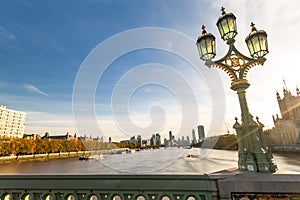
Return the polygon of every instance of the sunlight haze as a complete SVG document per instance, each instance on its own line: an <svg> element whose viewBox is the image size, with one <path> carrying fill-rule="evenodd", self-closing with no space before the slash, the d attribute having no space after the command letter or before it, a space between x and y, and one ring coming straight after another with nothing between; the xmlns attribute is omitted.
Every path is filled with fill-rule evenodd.
<svg viewBox="0 0 300 200"><path fill-rule="evenodd" d="M205 131L208 136L223 134L227 132L225 124L229 124L229 132L234 133L232 126L235 122L234 117L241 118L240 109L237 95L230 87L230 79L226 73L216 68L208 69L199 58L195 42L200 34L202 24L206 24L206 30L216 36L217 54L216 59L223 57L227 51L228 46L221 39L216 26L221 7L225 7L227 13L233 13L237 19L237 33L235 45L245 55L250 56L244 39L251 32L250 23L254 22L258 30L267 31L269 49L264 66L255 66L249 71L247 79L251 85L246 92L250 113L254 116L258 116L266 129L273 128L272 115L280 114L276 96L276 90L281 95L285 80L288 89L295 95L296 86L300 86L299 67L296 61L300 54L300 2L296 0L283 1L265 0L249 1L251 0L189 1L153 1L147 0L137 1L104 1L100 0L86 1L13 1L3 0L0 7L0 63L1 67L0 92L0 104L12 109L27 113L25 133L54 134L77 133L83 135L103 136L106 141L110 136L115 140L128 139L139 134L146 138L159 131L164 139L170 130L177 136L191 136L192 130L201 124L205 126ZM95 69L103 67L100 63L110 56L115 57L99 78L96 71L91 71L80 79L86 63L93 63ZM143 38L157 48L141 48L118 55L119 49L127 49L127 44L139 46ZM94 129L88 116L80 112L94 107L93 113L101 132ZM151 34L138 35L127 41L121 37L152 29ZM114 46L110 46L107 51L98 56L97 49L118 40ZM92 92L93 105L84 105L88 92ZM77 120L85 119L84 125L79 127L73 116L77 114L82 116ZM166 41L161 34L167 32L174 34ZM76 93L77 86L86 91L81 93ZM91 89L92 80L98 80L96 85ZM92 55L97 55L96 60L90 61ZM184 56L175 54L184 50ZM182 40L175 40L178 35ZM215 125L215 120L221 126Z"/></svg>

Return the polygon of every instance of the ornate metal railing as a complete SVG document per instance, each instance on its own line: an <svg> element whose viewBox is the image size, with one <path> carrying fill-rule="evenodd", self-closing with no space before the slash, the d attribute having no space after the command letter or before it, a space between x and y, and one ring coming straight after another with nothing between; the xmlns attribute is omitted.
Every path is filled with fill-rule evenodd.
<svg viewBox="0 0 300 200"><path fill-rule="evenodd" d="M206 175L2 175L0 178L0 199L3 200L62 200L117 200L209 200L213 199L213 193L210 178Z"/></svg>
<svg viewBox="0 0 300 200"><path fill-rule="evenodd" d="M260 173L242 173L238 171L225 171L208 175L110 175L0 175L0 200L210 200L219 199L223 200L268 199L300 199L300 174L282 174Z"/></svg>

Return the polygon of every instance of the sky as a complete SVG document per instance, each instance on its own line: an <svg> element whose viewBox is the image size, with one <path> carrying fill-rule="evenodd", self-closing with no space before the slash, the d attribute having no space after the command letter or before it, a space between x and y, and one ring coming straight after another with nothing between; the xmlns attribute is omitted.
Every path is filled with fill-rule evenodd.
<svg viewBox="0 0 300 200"><path fill-rule="evenodd" d="M276 98L276 90L282 95L283 79L291 92L295 94L296 85L300 86L297 58L300 54L300 20L300 3L295 0L284 1L260 0L255 1L245 0L191 0L187 1L173 0L150 1L144 0L90 0L86 1L68 0L58 1L2 0L0 8L0 103L10 109L27 112L25 133L38 133L43 136L45 132L55 135L66 133L108 138L115 140L127 139L131 136L140 134L145 139L155 133L161 133L162 137L167 137L170 130L177 136L191 136L192 130L200 124L204 125L206 134L211 136L233 131L234 117L241 118L238 96L230 88L230 79L225 73L216 68L208 69L199 58L195 42L201 31L202 24L206 25L208 31L215 35L217 46L217 59L223 57L227 50L226 42L221 40L215 23L221 14L220 9L224 5L227 13L233 12L237 19L238 34L234 45L245 55L249 55L244 39L250 32L250 23L255 22L257 30L264 29L268 35L269 53L266 57L267 61L263 66L256 66L250 70L247 77L251 85L246 94L250 111L253 116L258 116L267 129L273 127L272 114L280 113Z"/></svg>

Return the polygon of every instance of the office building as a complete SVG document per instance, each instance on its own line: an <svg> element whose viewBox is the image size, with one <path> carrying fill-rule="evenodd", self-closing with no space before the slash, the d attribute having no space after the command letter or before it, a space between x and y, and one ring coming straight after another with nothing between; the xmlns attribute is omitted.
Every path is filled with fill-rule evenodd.
<svg viewBox="0 0 300 200"><path fill-rule="evenodd" d="M203 125L199 125L198 128L198 135L199 141L200 141L205 138L204 126Z"/></svg>
<svg viewBox="0 0 300 200"><path fill-rule="evenodd" d="M196 144L197 143L195 131L193 128L192 133L192 144Z"/></svg>
<svg viewBox="0 0 300 200"><path fill-rule="evenodd" d="M22 138L24 133L25 127L25 121L26 113L8 109L4 105L0 105L0 136L3 137L10 138L14 137L18 138Z"/></svg>

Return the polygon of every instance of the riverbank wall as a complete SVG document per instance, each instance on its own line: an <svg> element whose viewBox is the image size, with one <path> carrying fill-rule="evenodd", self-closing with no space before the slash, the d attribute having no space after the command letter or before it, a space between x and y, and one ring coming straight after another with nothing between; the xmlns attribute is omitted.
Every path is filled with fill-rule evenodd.
<svg viewBox="0 0 300 200"><path fill-rule="evenodd" d="M84 151L70 152L50 153L39 154L29 155L20 155L0 156L0 163L20 162L31 161L42 161L54 159L60 159L76 157L91 155L109 154L118 152L119 151L126 151L123 149L111 149L107 150L102 150Z"/></svg>
<svg viewBox="0 0 300 200"><path fill-rule="evenodd" d="M283 145L279 146L273 146L269 149L273 152L300 152L300 145Z"/></svg>
<svg viewBox="0 0 300 200"><path fill-rule="evenodd" d="M50 153L30 155L20 155L18 156L14 155L8 156L4 156L0 157L0 163L16 162L31 161L38 161L54 159L67 158L75 157L83 155L88 155L89 153L89 151L85 151L87 152L70 152L54 153Z"/></svg>

